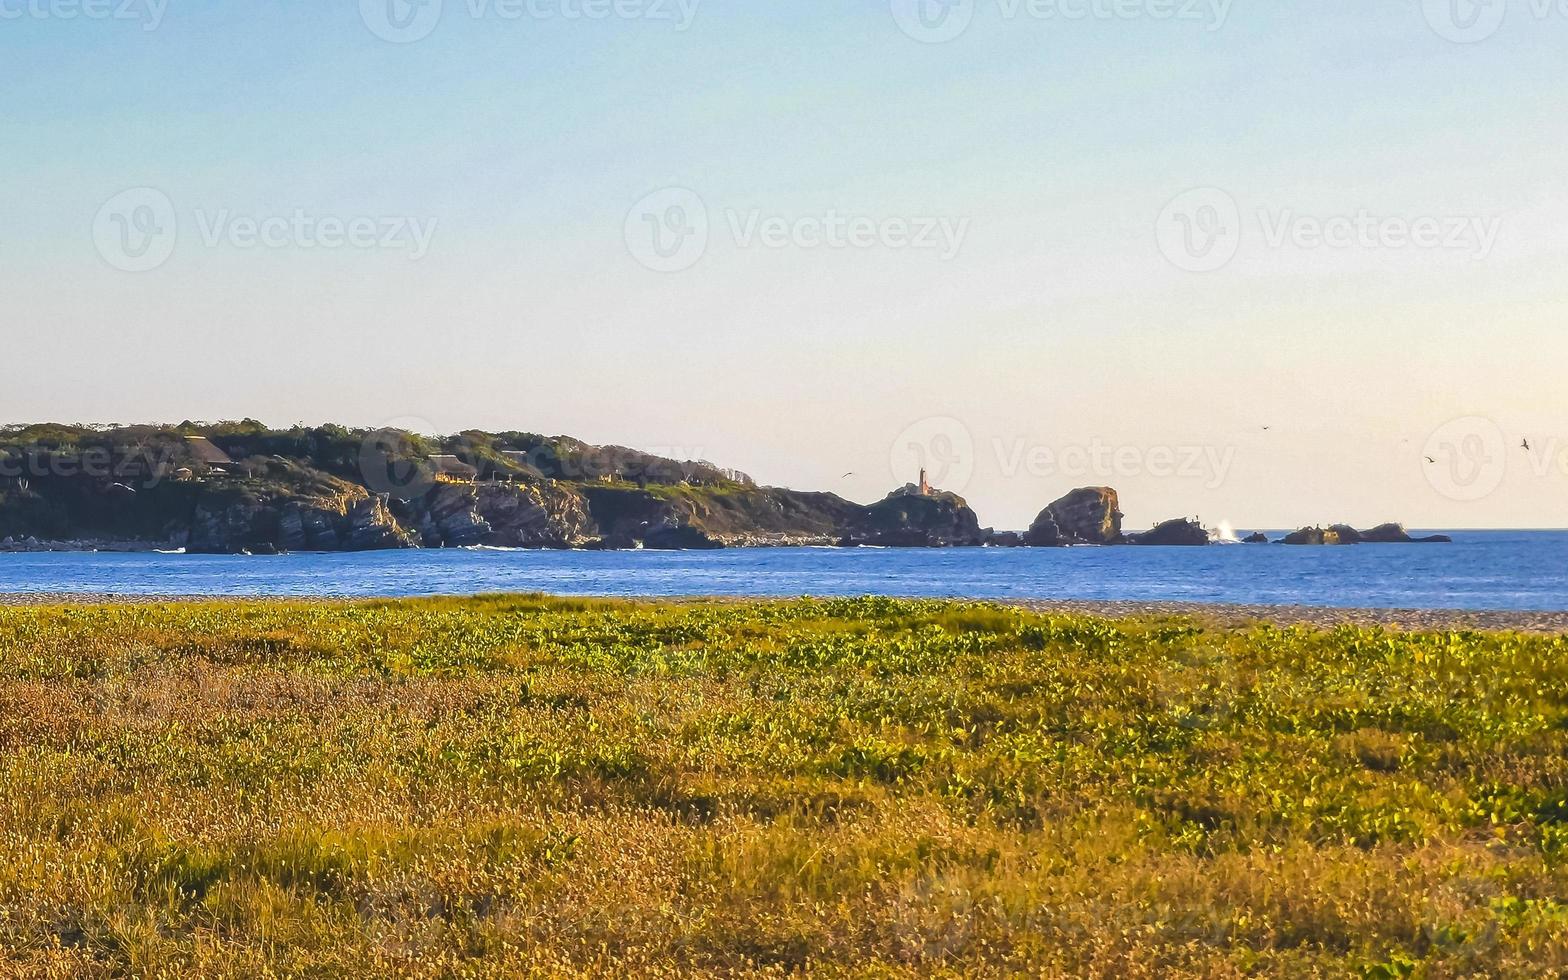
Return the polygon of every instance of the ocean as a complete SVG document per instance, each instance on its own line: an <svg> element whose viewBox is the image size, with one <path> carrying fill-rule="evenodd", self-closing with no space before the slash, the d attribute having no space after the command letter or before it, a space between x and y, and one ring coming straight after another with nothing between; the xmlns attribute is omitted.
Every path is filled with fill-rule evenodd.
<svg viewBox="0 0 1568 980"><path fill-rule="evenodd" d="M127 595L294 596L389 597L514 592L593 596L796 596L887 595L913 597L1158 601L1346 607L1540 611L1568 611L1568 531L1481 531L1455 533L1452 545L1363 545L1331 548L1228 544L1201 548L1134 548L901 550L766 549L707 552L543 552L488 549L237 557L151 554L0 554L0 593L95 593Z"/></svg>

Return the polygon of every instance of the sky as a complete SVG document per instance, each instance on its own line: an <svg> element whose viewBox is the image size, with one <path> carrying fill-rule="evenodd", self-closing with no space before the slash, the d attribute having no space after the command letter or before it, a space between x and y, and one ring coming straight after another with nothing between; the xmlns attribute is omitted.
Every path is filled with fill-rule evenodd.
<svg viewBox="0 0 1568 980"><path fill-rule="evenodd" d="M1024 528L1046 504L1078 485L1116 486L1131 528L1183 515L1250 528L1397 520L1431 529L1568 526L1568 168L1568 117L1561 98L1568 6L1539 0L1363 0L1307 4L1209 0L864 0L778 4L726 0L0 0L0 327L6 332L0 423L219 420L533 430L718 462L770 483L873 500L930 468L934 484L964 494L988 525Z"/></svg>

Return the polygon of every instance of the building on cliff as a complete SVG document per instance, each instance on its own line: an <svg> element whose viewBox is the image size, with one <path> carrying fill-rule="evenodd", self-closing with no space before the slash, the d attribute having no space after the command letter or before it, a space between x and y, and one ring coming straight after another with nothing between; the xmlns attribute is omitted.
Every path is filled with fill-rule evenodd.
<svg viewBox="0 0 1568 980"><path fill-rule="evenodd" d="M220 467L233 465L233 459L205 436L186 436L186 447L191 456L205 465Z"/></svg>
<svg viewBox="0 0 1568 980"><path fill-rule="evenodd" d="M463 461L455 455L431 455L428 460L433 466L437 480L447 480L457 482L476 482L479 472L477 468Z"/></svg>
<svg viewBox="0 0 1568 980"><path fill-rule="evenodd" d="M205 468L207 474L226 474L232 471L235 465L234 460L224 451L204 436L185 436L187 454Z"/></svg>

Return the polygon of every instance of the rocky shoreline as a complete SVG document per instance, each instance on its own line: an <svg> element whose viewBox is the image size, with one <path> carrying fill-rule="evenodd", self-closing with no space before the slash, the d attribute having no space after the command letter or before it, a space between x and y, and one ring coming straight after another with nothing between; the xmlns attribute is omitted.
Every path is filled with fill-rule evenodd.
<svg viewBox="0 0 1568 980"><path fill-rule="evenodd" d="M280 431L248 422L119 428L36 426L0 430L0 552L102 552L183 551L193 554L248 555L474 547L604 550L704 550L782 547L972 548L985 547L1202 547L1216 542L1217 535L1193 518L1174 518L1142 532L1125 529L1118 492L1110 487L1077 488L1044 508L1026 532L988 529L963 497L932 486L925 476L868 505L830 494L760 486L745 475L706 463L665 459L619 447L591 446L569 438L471 431L440 439L395 430L367 431L328 426ZM1418 542L1396 523L1362 531L1343 525L1303 528L1278 543L1315 546Z"/></svg>
<svg viewBox="0 0 1568 980"><path fill-rule="evenodd" d="M184 545L177 542L132 541L100 539L40 540L31 537L20 540L10 538L0 539L0 554L13 553L129 553L178 552L184 550Z"/></svg>
<svg viewBox="0 0 1568 980"><path fill-rule="evenodd" d="M582 494L558 485L447 483L435 485L421 499L399 500L348 486L333 496L275 501L243 494L220 503L199 498L189 531L160 540L95 537L52 539L6 537L0 540L0 553L101 553L180 552L199 554L263 555L486 546L562 550L717 550L733 548L868 547L916 548L1190 547L1214 545L1217 536L1193 519L1173 519L1144 532L1125 532L1118 491L1107 487L1077 489L1046 507L1026 533L982 529L974 511L957 495L910 484L867 508L841 501L828 518L813 514L815 530L791 530L744 513L740 519L716 520L701 508L684 509L670 500L649 496L615 517L604 497L625 498L638 492L606 487ZM1274 542L1259 532L1244 542L1307 546L1451 542L1449 536L1412 537L1402 525L1390 523L1363 532L1345 525L1304 528ZM780 512L802 494L766 488L750 492L768 495ZM735 527L760 522L762 528Z"/></svg>

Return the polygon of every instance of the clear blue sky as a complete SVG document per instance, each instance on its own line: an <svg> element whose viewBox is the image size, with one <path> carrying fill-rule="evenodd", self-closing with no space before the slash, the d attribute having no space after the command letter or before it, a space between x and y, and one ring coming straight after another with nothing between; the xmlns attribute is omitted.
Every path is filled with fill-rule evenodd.
<svg viewBox="0 0 1568 980"><path fill-rule="evenodd" d="M1016 527L1072 485L1116 484L1133 525L1185 514L1255 525L1398 519L1429 526L1563 526L1568 475L1551 454L1568 452L1568 285L1568 118L1561 94L1568 14L1510 0L1501 25L1459 0L1281 3L1194 4L1191 18L1159 19L1166 0L1078 0L1037 7L996 0L955 8L968 29L941 44L900 29L916 1L788 4L705 0L687 25L647 16L578 19L583 0L553 0L508 20L495 0L447 0L427 37L388 42L384 2L132 2L121 17L65 17L70 0L0 0L0 73L7 95L0 133L0 321L8 330L0 422L228 419L531 429L710 458L775 483L873 498L909 478L917 444L991 523ZM638 203L666 187L693 193L708 216L706 247L677 272L647 268ZM963 231L954 247L828 247L814 231L834 214L865 220L880 235L904 223ZM179 234L153 269L125 272L113 236L165 229L157 209L115 213L111 201L141 187L166 198ZM1207 272L1170 253L1173 229L1212 230L1215 217L1235 234L1234 257ZM388 247L308 247L317 222L387 219ZM1414 247L1397 228L1432 221L1456 247ZM1327 245L1312 229L1360 217L1375 230ZM788 227L782 248L743 236L750 221ZM622 0L631 13L683 16L677 1ZM250 245L244 222L274 219L274 245Z"/></svg>

